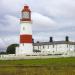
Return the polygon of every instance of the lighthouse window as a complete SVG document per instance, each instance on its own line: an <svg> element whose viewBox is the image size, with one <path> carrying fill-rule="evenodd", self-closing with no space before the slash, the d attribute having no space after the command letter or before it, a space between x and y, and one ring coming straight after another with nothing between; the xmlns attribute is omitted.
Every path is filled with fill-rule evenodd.
<svg viewBox="0 0 75 75"><path fill-rule="evenodd" d="M25 18L29 18L29 12L23 12L22 17Z"/></svg>
<svg viewBox="0 0 75 75"><path fill-rule="evenodd" d="M25 30L25 27L23 27L23 30Z"/></svg>

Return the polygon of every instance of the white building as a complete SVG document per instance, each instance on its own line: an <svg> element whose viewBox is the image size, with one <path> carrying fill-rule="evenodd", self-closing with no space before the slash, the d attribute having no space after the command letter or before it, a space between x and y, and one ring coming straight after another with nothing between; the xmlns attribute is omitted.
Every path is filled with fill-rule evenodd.
<svg viewBox="0 0 75 75"><path fill-rule="evenodd" d="M71 55L71 57L74 53L75 55L75 42L69 41L69 39L67 35L65 41L53 41L51 36L50 38L50 41L48 42L38 42L33 44L33 48L35 53L39 53L38 52L42 55Z"/></svg>

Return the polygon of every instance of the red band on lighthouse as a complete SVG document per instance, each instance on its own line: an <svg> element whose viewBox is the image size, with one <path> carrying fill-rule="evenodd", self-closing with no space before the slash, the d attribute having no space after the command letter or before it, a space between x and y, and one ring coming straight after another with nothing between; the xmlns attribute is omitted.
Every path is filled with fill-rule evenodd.
<svg viewBox="0 0 75 75"><path fill-rule="evenodd" d="M32 43L32 35L20 35L20 43Z"/></svg>
<svg viewBox="0 0 75 75"><path fill-rule="evenodd" d="M27 12L25 11L30 12L31 12L29 8L29 6L24 6L24 10L23 8L22 12Z"/></svg>
<svg viewBox="0 0 75 75"><path fill-rule="evenodd" d="M20 19L20 21L31 21L30 17L29 19Z"/></svg>

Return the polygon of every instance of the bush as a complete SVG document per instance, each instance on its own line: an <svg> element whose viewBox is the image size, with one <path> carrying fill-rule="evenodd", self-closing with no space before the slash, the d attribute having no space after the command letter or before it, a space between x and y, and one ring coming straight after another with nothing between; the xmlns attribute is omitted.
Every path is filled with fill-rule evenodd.
<svg viewBox="0 0 75 75"><path fill-rule="evenodd" d="M12 44L9 46L8 47L6 51L7 54L15 54L15 49L18 45L19 47L19 44Z"/></svg>

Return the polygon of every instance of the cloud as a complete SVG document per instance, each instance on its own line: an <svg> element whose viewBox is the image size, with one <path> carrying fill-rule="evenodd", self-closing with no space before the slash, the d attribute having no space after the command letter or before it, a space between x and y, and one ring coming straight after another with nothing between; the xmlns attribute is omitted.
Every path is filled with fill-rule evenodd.
<svg viewBox="0 0 75 75"><path fill-rule="evenodd" d="M32 15L33 23L36 24L44 26L48 26L49 24L53 24L52 25L56 23L50 18L41 14L37 13L32 13Z"/></svg>
<svg viewBox="0 0 75 75"><path fill-rule="evenodd" d="M0 51L3 51L1 50L5 51L10 44L19 43L19 36L18 38L19 34L20 30L19 32L20 28L19 18L16 17L11 15L6 15L5 14L4 19L0 20L1 21L0 24L0 37L1 35L0 42Z"/></svg>
<svg viewBox="0 0 75 75"><path fill-rule="evenodd" d="M37 40L44 40L48 41L50 36L52 36L56 39L54 40L60 40L65 39L63 38L67 35L71 37L73 41L74 39L75 41L75 34L74 36L75 32L75 1L73 0L21 0L23 1L19 0L1 0L0 3L0 38L1 36L0 41L0 45L2 42L2 46L0 48L2 49L3 46L4 49L5 42L4 44L4 40L8 45L12 43L17 43L17 41L19 41L18 37L16 36L19 36L20 28L19 20L21 16L21 11L24 5L27 4L29 5L31 10L32 10L32 23L33 33L33 37Z"/></svg>
<svg viewBox="0 0 75 75"><path fill-rule="evenodd" d="M4 40L0 38L0 51L5 51L6 47L6 45L4 41L2 41Z"/></svg>
<svg viewBox="0 0 75 75"><path fill-rule="evenodd" d="M19 36L12 36L4 38L5 43L6 43L8 47L10 44L19 43Z"/></svg>
<svg viewBox="0 0 75 75"><path fill-rule="evenodd" d="M1 36L2 36L11 35L9 36L13 35L14 32L14 35L18 33L19 33L19 27L20 29L19 23L19 19L16 17L9 15L5 15L3 20L1 20L0 24L1 22L0 27L1 28L0 31Z"/></svg>
<svg viewBox="0 0 75 75"><path fill-rule="evenodd" d="M39 13L34 12L36 13L34 13L33 11L32 15L32 19L33 31L37 31L35 30L39 31L43 29L43 30L47 30L46 29L46 28L50 28L50 29L54 27L56 23L55 21L50 18ZM44 28L45 28L45 29L44 29Z"/></svg>

